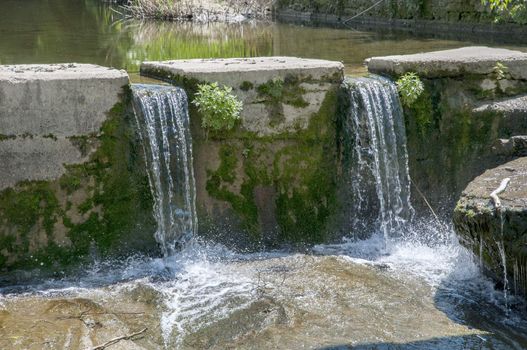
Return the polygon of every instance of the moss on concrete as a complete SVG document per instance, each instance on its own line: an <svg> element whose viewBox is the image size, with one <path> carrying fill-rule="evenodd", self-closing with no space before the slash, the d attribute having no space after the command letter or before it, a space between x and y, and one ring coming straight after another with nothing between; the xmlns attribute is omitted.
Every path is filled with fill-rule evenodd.
<svg viewBox="0 0 527 350"><path fill-rule="evenodd" d="M309 104L303 97L306 91L301 86L302 81L293 76L288 76L284 79L276 78L268 81L268 82L260 85L256 88L260 97L264 99L267 104L274 105L284 103L299 108L305 108Z"/></svg>
<svg viewBox="0 0 527 350"><path fill-rule="evenodd" d="M153 237L155 222L152 216L152 200L138 137L134 129L135 124L130 108L130 91L126 88L119 103L109 112L100 134L93 142L99 145L86 163L68 166L65 174L56 181L25 182L0 192L0 241L1 269L16 268L61 266L86 261L93 250L102 255L124 255L139 251L152 250L156 247ZM45 232L47 238L42 238L40 232Z"/></svg>
<svg viewBox="0 0 527 350"><path fill-rule="evenodd" d="M221 141L218 156L220 163L216 169L208 170L207 191L211 197L230 203L233 210L243 223L244 229L248 230L254 239L261 239L260 220L257 203L255 201L255 187L272 186L276 193L275 212L279 233L276 244L281 242L298 243L314 243L323 242L330 225L330 220L336 209L336 174L337 162L335 134L336 92L333 90L328 93L320 110L311 119L308 129L292 134L263 137L244 137Z"/></svg>

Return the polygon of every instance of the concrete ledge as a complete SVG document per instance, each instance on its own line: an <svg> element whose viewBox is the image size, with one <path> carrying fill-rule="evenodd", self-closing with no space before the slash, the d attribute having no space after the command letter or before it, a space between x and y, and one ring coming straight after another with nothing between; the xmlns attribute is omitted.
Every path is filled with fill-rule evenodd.
<svg viewBox="0 0 527 350"><path fill-rule="evenodd" d="M162 72L193 78L202 81L213 82L217 81L236 88L238 82L249 81L258 84L262 84L275 77L285 77L290 74L299 75L317 80L337 74L343 74L343 63L332 61L291 57L259 57L257 58L206 59L142 62L141 67L141 74L152 75L156 78L163 78ZM161 74L154 74L152 70L158 70Z"/></svg>
<svg viewBox="0 0 527 350"><path fill-rule="evenodd" d="M73 136L97 133L106 117L106 113L118 102L121 88L129 83L126 72L114 69L88 64L73 64L25 65L16 65L0 66L0 133L4 135L20 135L25 134L36 135Z"/></svg>
<svg viewBox="0 0 527 350"><path fill-rule="evenodd" d="M367 60L367 65L370 72L379 74L398 75L408 72L415 72L422 77L431 78L450 77L473 74L480 75L485 75L493 73L496 63L500 62L506 66L512 79L521 80L527 80L527 53L510 50L475 46L456 49L409 55L402 55L379 57L374 57Z"/></svg>

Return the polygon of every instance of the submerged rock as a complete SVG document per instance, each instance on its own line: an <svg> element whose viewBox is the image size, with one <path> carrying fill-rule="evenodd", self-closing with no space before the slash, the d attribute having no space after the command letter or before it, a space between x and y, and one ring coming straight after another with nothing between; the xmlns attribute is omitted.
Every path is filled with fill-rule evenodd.
<svg viewBox="0 0 527 350"><path fill-rule="evenodd" d="M471 248L479 258L481 263L500 281L514 292L525 294L527 290L527 157L522 157L495 168L488 170L469 184L463 193L455 209L453 217L455 228L463 244ZM490 195L494 191L499 187L501 182L507 178L511 179L504 191L498 194L501 204L501 209L497 210Z"/></svg>

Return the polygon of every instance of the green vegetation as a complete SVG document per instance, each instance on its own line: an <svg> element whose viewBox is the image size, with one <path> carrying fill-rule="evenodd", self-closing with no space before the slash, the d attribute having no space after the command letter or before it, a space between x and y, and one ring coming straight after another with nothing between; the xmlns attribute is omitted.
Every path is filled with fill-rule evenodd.
<svg viewBox="0 0 527 350"><path fill-rule="evenodd" d="M0 134L0 141L3 141L12 139L16 139L16 135L8 135Z"/></svg>
<svg viewBox="0 0 527 350"><path fill-rule="evenodd" d="M287 104L299 108L303 108L309 105L303 96L306 92L300 85L300 81L296 78L292 76L287 76L285 79L275 78L268 81L268 82L257 87L257 89L259 96L265 99L268 104L275 105L281 103Z"/></svg>
<svg viewBox="0 0 527 350"><path fill-rule="evenodd" d="M408 107L413 105L417 100L424 90L424 85L417 74L413 72L408 72L401 76L396 82L396 83L401 100L403 104Z"/></svg>
<svg viewBox="0 0 527 350"><path fill-rule="evenodd" d="M494 18L495 22L512 22L520 24L527 24L527 5L525 0L481 0L482 4L489 7L495 17Z"/></svg>
<svg viewBox="0 0 527 350"><path fill-rule="evenodd" d="M493 69L493 72L495 76L496 80L501 80L505 79L507 74L508 74L508 67L503 64L500 62L496 62L496 64Z"/></svg>
<svg viewBox="0 0 527 350"><path fill-rule="evenodd" d="M220 87L217 82L210 84L198 84L198 90L195 94L192 102L198 109L202 116L202 127L208 130L219 131L225 130L227 131L233 129L240 117L240 113L243 107L242 103L236 96L232 94L232 88L226 86Z"/></svg>
<svg viewBox="0 0 527 350"><path fill-rule="evenodd" d="M254 186L257 180L250 175L242 185L238 194L228 188L234 183L237 175L238 157L237 147L234 144L230 143L221 145L219 152L220 165L216 171L207 170L208 180L205 188L211 197L231 203L233 210L241 217L243 226L246 230L252 234L257 234L258 214L256 205L254 202ZM246 159L244 162L244 170L245 174L249 175L251 166L250 160Z"/></svg>
<svg viewBox="0 0 527 350"><path fill-rule="evenodd" d="M244 81L240 86L240 89L243 91L248 91L253 89L254 88L254 84L248 81Z"/></svg>

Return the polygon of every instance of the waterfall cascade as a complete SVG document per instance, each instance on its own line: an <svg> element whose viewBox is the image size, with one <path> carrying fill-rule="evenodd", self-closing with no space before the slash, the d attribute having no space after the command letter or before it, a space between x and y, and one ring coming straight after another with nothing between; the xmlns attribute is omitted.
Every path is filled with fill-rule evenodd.
<svg viewBox="0 0 527 350"><path fill-rule="evenodd" d="M344 150L350 182L350 198L352 209L351 225L354 232L379 231L387 238L397 233L413 216L414 211L410 202L410 182L406 144L406 138L403 114L395 84L389 80L378 76L374 76L366 78L347 79L345 83L350 100L347 118L344 122Z"/></svg>
<svg viewBox="0 0 527 350"><path fill-rule="evenodd" d="M149 179L154 201L154 215L158 225L156 237L165 255L172 255L179 246L189 240L197 229L197 219L195 203L195 182L193 168L192 141L189 126L188 103L186 94L183 89L172 86L137 84L132 87L136 112L136 116L146 155Z"/></svg>

